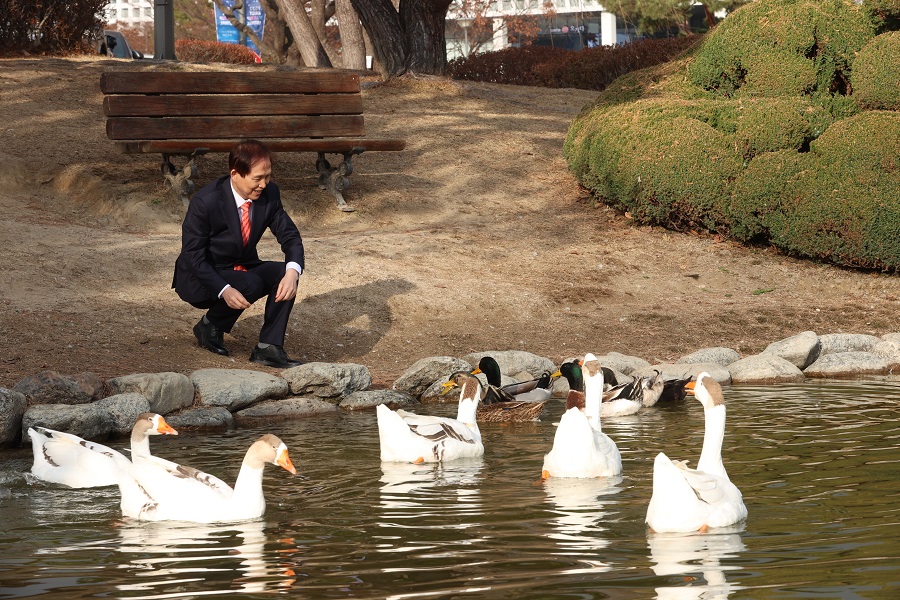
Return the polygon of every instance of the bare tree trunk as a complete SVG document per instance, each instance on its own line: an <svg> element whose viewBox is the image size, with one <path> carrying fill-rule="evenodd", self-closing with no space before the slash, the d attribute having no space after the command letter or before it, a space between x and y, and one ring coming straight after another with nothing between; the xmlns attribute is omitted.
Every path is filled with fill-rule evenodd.
<svg viewBox="0 0 900 600"><path fill-rule="evenodd" d="M364 70L366 66L365 42L363 36L363 30L358 16L350 0L336 0L335 5L340 29L342 50L341 55L343 68L359 70Z"/></svg>
<svg viewBox="0 0 900 600"><path fill-rule="evenodd" d="M277 0L283 16L290 29L305 66L331 68L332 64L329 59L306 11L301 0Z"/></svg>
<svg viewBox="0 0 900 600"><path fill-rule="evenodd" d="M402 0L400 6L400 19L405 31L408 47L407 68L413 72L429 74L443 74L446 69L446 51L445 24L446 14L453 0Z"/></svg>
<svg viewBox="0 0 900 600"><path fill-rule="evenodd" d="M371 41L375 60L381 74L385 79L401 75L406 71L407 49L407 41L401 24L400 15L389 0L351 0L351 4L356 10L364 27Z"/></svg>
<svg viewBox="0 0 900 600"><path fill-rule="evenodd" d="M335 4L334 0L312 0L310 3L311 9L309 14L311 22L318 38L332 65L337 66L341 66L341 56L333 46L328 42L327 35L326 23L335 13Z"/></svg>

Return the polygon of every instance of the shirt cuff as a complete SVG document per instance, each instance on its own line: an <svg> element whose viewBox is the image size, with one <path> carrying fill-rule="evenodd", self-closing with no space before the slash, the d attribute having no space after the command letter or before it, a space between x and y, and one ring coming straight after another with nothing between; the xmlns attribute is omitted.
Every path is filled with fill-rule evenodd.
<svg viewBox="0 0 900 600"><path fill-rule="evenodd" d="M286 268L294 269L294 270L298 272L298 275L302 275L302 269L298 263L292 261L287 263L286 264Z"/></svg>
<svg viewBox="0 0 900 600"><path fill-rule="evenodd" d="M217 298L221 298L225 290L232 286L229 285L231 284L226 284L219 293Z"/></svg>

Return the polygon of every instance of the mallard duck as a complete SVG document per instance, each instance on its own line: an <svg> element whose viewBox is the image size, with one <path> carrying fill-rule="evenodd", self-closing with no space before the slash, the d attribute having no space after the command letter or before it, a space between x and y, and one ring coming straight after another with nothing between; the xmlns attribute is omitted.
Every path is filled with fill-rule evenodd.
<svg viewBox="0 0 900 600"><path fill-rule="evenodd" d="M552 450L545 456L541 477L606 477L619 475L622 471L621 456L616 445L601 429L601 401L603 390L603 375L600 364L593 354L587 353L580 366L573 363L564 363L559 370L569 383L570 392L566 402L566 412L562 415L555 435ZM583 392L579 389L583 379Z"/></svg>
<svg viewBox="0 0 900 600"><path fill-rule="evenodd" d="M27 432L31 439L34 459L31 473L42 481L66 485L73 488L99 487L116 485L121 471L131 466L131 460L120 452L104 445L86 440L76 435L36 426L29 428ZM132 457L150 455L149 435L177 435L177 431L167 424L161 415L153 413L143 413L137 418L133 427L130 440Z"/></svg>
<svg viewBox="0 0 900 600"><path fill-rule="evenodd" d="M526 381L502 385L502 374L498 363L493 357L486 355L480 359L477 367L470 373L475 374L484 373L487 383L483 400L486 405L498 402L516 401L521 402L546 402L551 396L550 384L554 375L546 370L539 378Z"/></svg>
<svg viewBox="0 0 900 600"><path fill-rule="evenodd" d="M507 396L496 388L489 386L492 391L482 391L480 401L476 408L478 422L525 422L537 420L543 410L546 401L538 402L517 401L505 399ZM459 371L450 375L448 380L444 385L444 393L450 388L461 385L458 382L467 377L475 377L471 372Z"/></svg>
<svg viewBox="0 0 900 600"><path fill-rule="evenodd" d="M538 378L521 382L507 384L501 387L503 391L511 395L515 401L524 402L545 402L550 399L552 394L551 385L552 381L555 376L559 376L559 370L552 374L550 370L545 370Z"/></svg>
<svg viewBox="0 0 900 600"><path fill-rule="evenodd" d="M476 412L481 394L481 385L477 378L462 371L468 377L459 379L460 395L457 419L416 414L401 410L393 411L383 405L378 405L376 411L380 444L381 461L420 463L443 462L460 458L481 456L485 453L476 419ZM457 383L448 381L445 385L445 389Z"/></svg>
<svg viewBox="0 0 900 600"><path fill-rule="evenodd" d="M685 385L693 380L691 376L686 378L677 378L664 380L664 385L657 402L679 402L685 400L687 393Z"/></svg>
<svg viewBox="0 0 900 600"><path fill-rule="evenodd" d="M220 479L191 467L153 456L138 457L120 479L121 509L124 516L147 521L165 521L172 520L207 523L240 521L261 517L266 510L262 484L265 463L275 464L296 475L296 471L285 444L275 435L266 434L253 443L246 453L233 488Z"/></svg>
<svg viewBox="0 0 900 600"><path fill-rule="evenodd" d="M601 410L601 417L604 418L629 415L638 412L642 407L642 401L643 391L640 378L633 381L619 385L604 392L602 397Z"/></svg>
<svg viewBox="0 0 900 600"><path fill-rule="evenodd" d="M734 524L746 518L747 511L738 488L730 481L723 464L721 453L725 429L726 411L721 385L704 371L698 375L696 382L688 382L685 386L689 393L693 393L704 407L705 429L702 451L696 469L689 469L684 461L672 461L663 453L659 453L654 461L653 480L653 490L646 517L647 524L656 533L706 531L710 528L723 527Z"/></svg>

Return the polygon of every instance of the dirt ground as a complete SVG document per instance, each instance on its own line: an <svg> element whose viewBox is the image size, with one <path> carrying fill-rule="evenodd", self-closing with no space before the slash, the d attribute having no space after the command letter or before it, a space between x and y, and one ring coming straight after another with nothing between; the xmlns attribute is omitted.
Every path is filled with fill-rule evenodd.
<svg viewBox="0 0 900 600"><path fill-rule="evenodd" d="M406 151L357 156L347 199L358 211L340 213L331 197L317 188L313 154L278 154L274 176L305 241L307 264L285 345L289 354L305 361L354 362L370 367L377 387L386 387L416 359L434 355L461 356L473 351L521 349L558 360L589 351L599 354L614 351L663 362L706 346L730 346L745 355L760 351L770 342L805 330L881 334L900 331L900 277L850 271L786 257L768 249L744 248L706 235L633 225L625 216L592 202L567 170L561 151L568 125L595 93L454 82L431 78L406 78L384 86L366 78L364 97L368 135L406 138ZM107 69L223 69L223 65L162 65L150 62L82 58L0 60L0 231L4 249L0 276L0 386L11 387L25 376L50 368L65 374L92 372L105 378L133 373L172 371L186 373L206 367L267 369L246 361L261 324L261 306L250 309L225 339L233 354L223 358L198 348L190 329L201 313L179 300L170 287L173 263L179 251L182 204L163 184L157 155L120 155L105 135L99 77ZM200 186L226 171L224 154L204 156L197 181ZM279 256L270 235L263 255Z"/></svg>

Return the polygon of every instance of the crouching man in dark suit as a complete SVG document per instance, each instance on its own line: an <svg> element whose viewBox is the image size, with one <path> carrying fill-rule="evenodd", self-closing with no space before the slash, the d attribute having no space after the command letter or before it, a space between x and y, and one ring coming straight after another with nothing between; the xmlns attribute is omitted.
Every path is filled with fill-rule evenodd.
<svg viewBox="0 0 900 600"><path fill-rule="evenodd" d="M267 298L259 340L249 357L252 362L283 369L303 363L288 358L283 347L286 330L304 263L304 249L298 229L284 210L277 185L271 182L272 158L267 146L256 140L244 140L233 147L229 156L229 174L206 185L191 199L182 228L182 250L176 261L172 286L181 299L207 312L193 328L199 346L221 355L230 354L223 341L223 333L229 333L242 312L262 297ZM258 256L257 245L266 228L273 233L285 256L285 262L263 261Z"/></svg>

